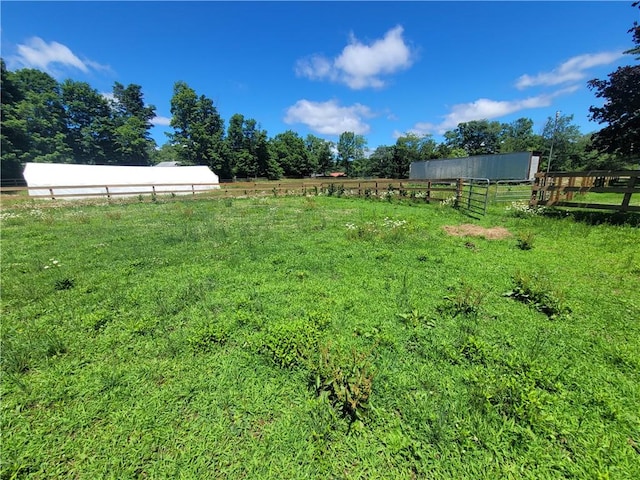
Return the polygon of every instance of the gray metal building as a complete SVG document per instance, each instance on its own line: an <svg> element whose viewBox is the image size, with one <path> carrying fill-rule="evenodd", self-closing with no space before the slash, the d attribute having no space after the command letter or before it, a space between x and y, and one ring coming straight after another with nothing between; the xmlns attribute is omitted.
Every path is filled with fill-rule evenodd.
<svg viewBox="0 0 640 480"><path fill-rule="evenodd" d="M462 158L442 159L412 162L410 168L410 179L442 179L465 178L486 178L492 181L503 180L532 180L538 169L541 155L537 152L518 152L514 153L487 155L481 155Z"/></svg>

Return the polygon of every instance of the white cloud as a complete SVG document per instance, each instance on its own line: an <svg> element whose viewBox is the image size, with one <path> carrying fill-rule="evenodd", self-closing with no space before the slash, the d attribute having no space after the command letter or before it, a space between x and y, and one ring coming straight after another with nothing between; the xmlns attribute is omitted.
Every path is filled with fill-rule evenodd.
<svg viewBox="0 0 640 480"><path fill-rule="evenodd" d="M329 59L321 55L313 55L297 61L295 70L297 75L315 80L327 80L344 83L353 89L361 89L369 87L380 88L386 84L379 76L392 74L398 71L409 68L412 64L415 55L402 38L403 26L397 26L387 32L384 37L369 44L362 43L352 35L349 43L335 59Z"/></svg>
<svg viewBox="0 0 640 480"><path fill-rule="evenodd" d="M421 134L436 132L440 134L457 127L459 123L467 122L475 120L490 119L498 118L507 115L523 110L546 107L550 106L554 98L563 95L575 92L580 86L571 86L549 94L543 94L522 99L507 101L500 101L483 98L477 100L473 102L454 105L449 113L445 115L443 121L438 124L426 122L422 122L415 124L413 128L409 130L410 133Z"/></svg>
<svg viewBox="0 0 640 480"><path fill-rule="evenodd" d="M605 65L612 63L623 56L622 52L603 52L595 54L586 54L573 57L566 61L550 72L542 72L532 76L526 74L519 77L515 84L518 89L523 89L534 86L552 86L572 82L580 81L587 77L587 70L594 67Z"/></svg>
<svg viewBox="0 0 640 480"><path fill-rule="evenodd" d="M66 46L60 43L53 41L49 43L38 37L33 37L27 40L25 44L18 44L17 49L18 54L10 58L12 63L24 68L36 68L54 75L59 74L60 67L80 70L84 73L88 73L92 70L110 70L110 67L98 63L87 59L82 60L76 55Z"/></svg>
<svg viewBox="0 0 640 480"><path fill-rule="evenodd" d="M151 121L154 126L170 126L171 118L166 117L162 116L155 116Z"/></svg>
<svg viewBox="0 0 640 480"><path fill-rule="evenodd" d="M330 135L338 135L346 131L350 131L356 134L365 134L369 132L370 126L362 120L374 116L369 107L357 103L351 106L340 106L338 101L332 100L325 102L315 102L304 99L303 98L287 109L284 122L288 124L301 123L306 125L316 133Z"/></svg>

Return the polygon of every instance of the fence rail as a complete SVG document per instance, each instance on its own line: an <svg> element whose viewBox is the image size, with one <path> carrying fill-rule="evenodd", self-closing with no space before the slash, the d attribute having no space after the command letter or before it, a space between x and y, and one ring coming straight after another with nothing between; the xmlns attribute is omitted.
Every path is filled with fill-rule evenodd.
<svg viewBox="0 0 640 480"><path fill-rule="evenodd" d="M510 202L527 201L531 198L531 190L534 180L523 179L521 180L501 180L495 182L495 188L493 197L493 201L496 203Z"/></svg>
<svg viewBox="0 0 640 480"><path fill-rule="evenodd" d="M20 194L20 192L27 192L30 198L38 198L54 200L58 198L112 197L117 196L127 196L163 194L191 194L207 192L219 188L219 183L172 183L168 184L124 184L102 185L66 185L21 187L0 187L0 191L3 195L3 200L9 200L8 194ZM16 195L16 199L21 198Z"/></svg>
<svg viewBox="0 0 640 480"><path fill-rule="evenodd" d="M320 192L325 193L332 188L358 195L372 194L381 195L390 192L403 195L413 192L424 192L426 200L441 200L445 198L436 192L449 192L453 197L456 191L455 180L448 181L412 180L409 184L405 181L390 179L379 179L377 180L349 180L298 182L244 182L222 183L186 183L152 184L72 185L32 186L4 186L0 188L4 200L24 192L29 193L29 197L47 199L93 197L106 197L163 194L192 194L203 193L221 195L244 195L266 193L299 193Z"/></svg>
<svg viewBox="0 0 640 480"><path fill-rule="evenodd" d="M552 206L575 207L622 211L640 211L640 205L631 205L631 199L633 194L640 196L640 170L623 170L619 171L558 172L538 173L535 176L535 182L532 188L530 202L530 206ZM574 201L577 195L585 195L590 193L615 194L622 194L619 203L581 202Z"/></svg>
<svg viewBox="0 0 640 480"><path fill-rule="evenodd" d="M206 183L189 183L120 185L67 185L28 187L21 186L11 187L0 187L3 201L31 198L48 200L100 197L109 199L113 197L167 194L182 195L190 195L203 194L211 196L233 197L266 194L306 194L313 193L339 196L343 194L370 197L395 196L413 198L428 202L453 199L456 205L472 213L486 212L487 192L483 182L480 187L477 179L442 179L434 180L426 179L408 180L388 179L366 180L331 180L323 179L314 181ZM30 196L20 195L26 192ZM487 184L489 180L483 179Z"/></svg>

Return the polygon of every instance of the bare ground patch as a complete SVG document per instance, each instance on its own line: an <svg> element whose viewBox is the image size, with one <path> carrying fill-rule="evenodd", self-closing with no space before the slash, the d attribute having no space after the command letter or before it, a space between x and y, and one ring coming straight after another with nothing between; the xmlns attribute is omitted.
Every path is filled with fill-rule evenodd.
<svg viewBox="0 0 640 480"><path fill-rule="evenodd" d="M512 235L505 227L497 227L487 228L470 224L461 224L463 225L451 226L443 226L443 228L449 235L456 236L466 236L483 237L489 240L497 240L511 237Z"/></svg>

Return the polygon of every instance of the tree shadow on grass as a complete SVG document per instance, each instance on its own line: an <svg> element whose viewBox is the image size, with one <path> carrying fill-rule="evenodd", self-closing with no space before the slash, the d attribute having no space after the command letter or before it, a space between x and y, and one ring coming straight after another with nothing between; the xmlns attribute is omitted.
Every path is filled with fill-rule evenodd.
<svg viewBox="0 0 640 480"><path fill-rule="evenodd" d="M636 212L621 212L599 211L580 209L565 209L556 208L546 210L543 215L550 218L566 218L570 217L577 222L582 222L591 225L599 225L603 224L614 225L628 225L636 228L640 227L640 213Z"/></svg>

